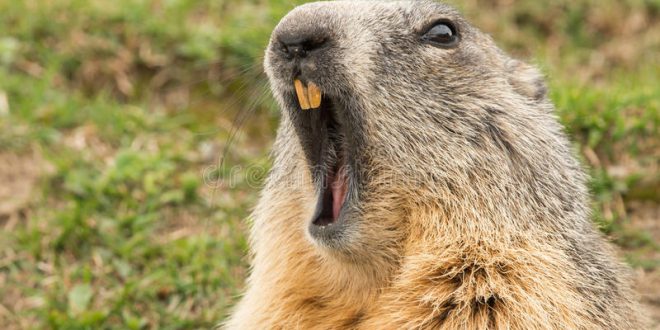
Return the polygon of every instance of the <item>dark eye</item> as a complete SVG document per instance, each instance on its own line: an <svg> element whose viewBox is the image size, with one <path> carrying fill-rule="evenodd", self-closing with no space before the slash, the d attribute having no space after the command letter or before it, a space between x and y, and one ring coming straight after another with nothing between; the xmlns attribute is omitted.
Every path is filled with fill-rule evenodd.
<svg viewBox="0 0 660 330"><path fill-rule="evenodd" d="M457 44L459 40L458 34L455 26L451 22L447 21L441 21L434 24L422 37L422 41L438 46L443 47L451 47Z"/></svg>

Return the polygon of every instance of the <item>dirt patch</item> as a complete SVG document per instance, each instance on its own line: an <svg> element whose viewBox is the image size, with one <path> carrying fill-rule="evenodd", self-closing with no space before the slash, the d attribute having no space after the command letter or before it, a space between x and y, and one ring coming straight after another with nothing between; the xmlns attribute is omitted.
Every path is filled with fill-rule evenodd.
<svg viewBox="0 0 660 330"><path fill-rule="evenodd" d="M38 186L40 179L47 169L46 163L38 153L33 151L18 153L0 151L0 235L7 235L2 232L11 233L21 219L24 219L31 205L34 201L34 195L38 193ZM17 288L12 288L9 284L8 274L0 270L0 288L4 288L0 302L0 324L4 324L6 329L21 328L28 328L24 320L19 319L12 311L23 306L26 302ZM3 248L0 258L0 269L20 257L10 248ZM6 236L1 236L0 241L0 246L4 246Z"/></svg>
<svg viewBox="0 0 660 330"><path fill-rule="evenodd" d="M35 188L46 169L45 163L38 153L34 151L20 154L0 151L0 193L0 228L4 227L7 230L11 229L17 216L22 210L26 209L36 192Z"/></svg>

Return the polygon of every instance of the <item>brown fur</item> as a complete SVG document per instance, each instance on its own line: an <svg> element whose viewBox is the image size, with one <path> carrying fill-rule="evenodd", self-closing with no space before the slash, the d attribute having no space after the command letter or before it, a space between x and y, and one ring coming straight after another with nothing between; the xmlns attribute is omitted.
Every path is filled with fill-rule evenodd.
<svg viewBox="0 0 660 330"><path fill-rule="evenodd" d="M273 155L274 166L252 218L251 247L252 266L246 293L225 326L232 329L636 329L641 327L626 268L614 259L612 250L590 222L585 178L547 99L541 75L533 67L507 57L491 41L448 6L427 2L357 2L316 3L300 7L284 18L273 35L320 27L332 30L338 48L329 50L313 69L321 72L314 79L325 91L349 98L345 120L356 125L345 139L355 148L356 173L363 179L346 238L332 247L310 236L308 226L317 200L312 175L294 124L298 119L285 63L277 61L272 40L265 66L283 114ZM407 33L438 17L454 19L463 28L460 47L447 51L416 44Z"/></svg>

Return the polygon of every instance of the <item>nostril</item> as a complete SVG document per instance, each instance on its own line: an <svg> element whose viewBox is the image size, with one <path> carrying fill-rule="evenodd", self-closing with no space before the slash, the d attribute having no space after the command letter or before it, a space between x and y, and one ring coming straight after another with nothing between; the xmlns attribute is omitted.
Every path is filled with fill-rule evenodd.
<svg viewBox="0 0 660 330"><path fill-rule="evenodd" d="M326 42L326 38L322 36L305 36L295 35L293 36L280 36L279 40L285 53L291 56L300 57L307 56L308 53L322 47Z"/></svg>
<svg viewBox="0 0 660 330"><path fill-rule="evenodd" d="M285 44L284 48L286 53L293 56L298 57L302 57L306 56L306 54L307 50L303 46L298 44L288 45Z"/></svg>

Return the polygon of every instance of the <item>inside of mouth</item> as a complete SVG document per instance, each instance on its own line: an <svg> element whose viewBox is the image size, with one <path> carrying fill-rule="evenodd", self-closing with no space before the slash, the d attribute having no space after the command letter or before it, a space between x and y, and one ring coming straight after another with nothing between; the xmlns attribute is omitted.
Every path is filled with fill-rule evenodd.
<svg viewBox="0 0 660 330"><path fill-rule="evenodd" d="M314 224L318 226L326 226L336 222L338 218L345 200L348 186L347 184L345 166L341 166L334 170L334 172L328 175L326 184L324 185L320 203L321 211L318 216L314 221Z"/></svg>
<svg viewBox="0 0 660 330"><path fill-rule="evenodd" d="M318 226L326 226L335 223L338 219L343 205L346 200L348 188L347 169L345 160L346 156L342 147L342 136L340 128L332 113L335 109L330 106L329 107L323 106L320 110L326 112L321 116L326 116L328 140L327 146L324 157L324 163L323 183L320 196L319 205L320 211L313 223ZM332 103L323 101L327 106Z"/></svg>

